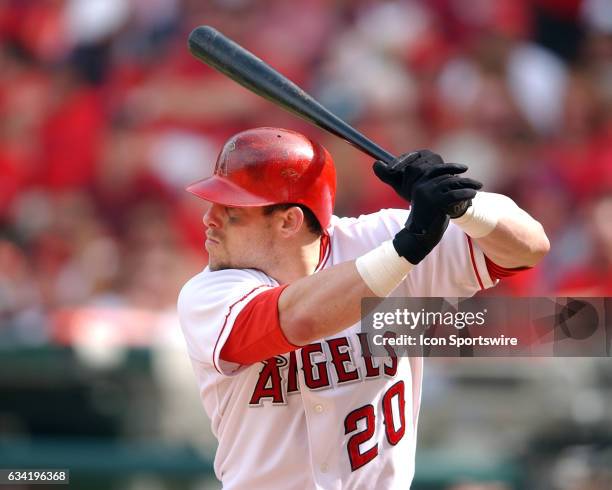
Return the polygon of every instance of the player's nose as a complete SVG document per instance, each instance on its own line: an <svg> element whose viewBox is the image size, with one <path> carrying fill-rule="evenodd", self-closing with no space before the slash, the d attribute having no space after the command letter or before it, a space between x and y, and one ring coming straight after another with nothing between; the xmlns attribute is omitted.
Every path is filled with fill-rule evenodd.
<svg viewBox="0 0 612 490"><path fill-rule="evenodd" d="M214 203L212 203L203 216L203 223L206 227L213 228L219 228L222 224L221 218L222 214L222 206Z"/></svg>

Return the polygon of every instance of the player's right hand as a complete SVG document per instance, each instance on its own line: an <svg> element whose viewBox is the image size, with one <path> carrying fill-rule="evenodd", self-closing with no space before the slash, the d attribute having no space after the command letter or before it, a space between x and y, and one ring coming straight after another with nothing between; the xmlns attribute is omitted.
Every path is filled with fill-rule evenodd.
<svg viewBox="0 0 612 490"><path fill-rule="evenodd" d="M443 212L449 207L459 202L471 199L475 197L477 191L482 188L482 183L476 180L466 177L465 178L448 171L450 167L458 168L466 166L455 164L444 164L431 169L424 173L424 175L417 180L413 186L412 195L412 204L413 212L418 214L421 220L425 220L430 216L438 212Z"/></svg>
<svg viewBox="0 0 612 490"><path fill-rule="evenodd" d="M448 225L449 219L445 210L459 202L474 198L477 191L483 186L479 181L446 173L443 165L436 169L427 172L414 183L412 194L412 203L410 214L403 230L397 233L393 241L396 252L413 264L417 264L427 256L440 241Z"/></svg>

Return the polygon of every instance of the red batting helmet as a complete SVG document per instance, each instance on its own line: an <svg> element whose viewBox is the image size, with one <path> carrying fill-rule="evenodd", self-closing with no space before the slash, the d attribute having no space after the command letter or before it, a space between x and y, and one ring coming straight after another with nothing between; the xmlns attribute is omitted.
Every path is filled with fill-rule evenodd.
<svg viewBox="0 0 612 490"><path fill-rule="evenodd" d="M262 206L285 203L295 203L304 205L312 211L324 230L329 224L335 199L336 181L334 163L328 151L317 143L296 132L284 129L272 128L256 128L239 133L228 140L218 156L213 176L201 180L188 186L186 190L205 200L228 206Z"/></svg>

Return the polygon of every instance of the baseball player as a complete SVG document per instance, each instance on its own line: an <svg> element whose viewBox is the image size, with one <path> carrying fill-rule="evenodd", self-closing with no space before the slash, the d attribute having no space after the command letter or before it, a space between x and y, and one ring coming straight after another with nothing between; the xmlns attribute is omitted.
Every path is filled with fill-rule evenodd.
<svg viewBox="0 0 612 490"><path fill-rule="evenodd" d="M278 128L255 128L235 135L222 148L213 175L192 185L186 190L212 203L204 217L210 265L186 283L177 301L180 320L206 412L219 442L214 467L225 489L409 489L413 474L422 377L422 358L399 358L390 347L386 358L372 357L370 339L359 330L361 297L412 296L466 297L494 285L499 278L535 264L550 248L540 224L505 196L478 191L482 184L461 175L468 167L444 162L438 155L425 150L400 157L391 168L375 161L374 173L412 204L410 210L387 209L355 219L332 216L336 186L333 160L322 146L298 133ZM470 198L473 203L462 217L450 220L443 210Z"/></svg>

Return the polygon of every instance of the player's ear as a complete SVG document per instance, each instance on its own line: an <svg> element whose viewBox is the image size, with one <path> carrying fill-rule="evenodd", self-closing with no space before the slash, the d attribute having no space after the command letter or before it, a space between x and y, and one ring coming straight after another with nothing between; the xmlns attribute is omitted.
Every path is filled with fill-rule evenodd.
<svg viewBox="0 0 612 490"><path fill-rule="evenodd" d="M278 217L279 219L277 223L279 233L284 237L288 238L296 234L305 224L305 219L303 211L297 206L292 206L284 210L278 212Z"/></svg>

